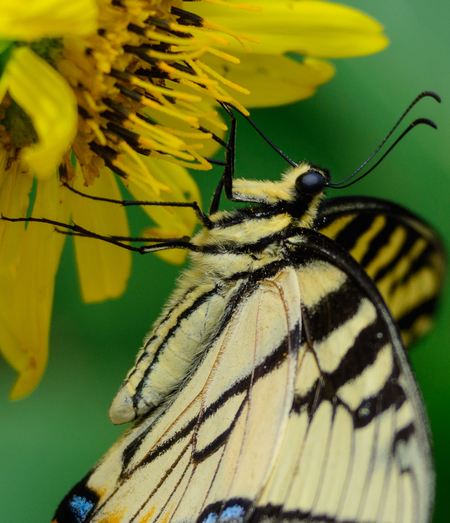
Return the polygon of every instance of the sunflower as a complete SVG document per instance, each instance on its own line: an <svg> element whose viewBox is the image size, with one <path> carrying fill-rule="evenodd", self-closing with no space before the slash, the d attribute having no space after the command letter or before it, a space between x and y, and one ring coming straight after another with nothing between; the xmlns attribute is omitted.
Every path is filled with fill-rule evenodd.
<svg viewBox="0 0 450 523"><path fill-rule="evenodd" d="M334 66L322 59L356 56L378 52L388 44L380 25L369 17L350 8L325 2L308 0L291 1L253 0L253 6L243 6L233 1L209 0L190 2L172 0L29 0L25 4L8 0L2 4L0 55L0 212L7 217L33 216L74 223L101 234L130 235L124 208L79 197L67 189L67 185L91 195L121 200L120 180L138 201L199 201L199 190L185 168L206 170L212 167L209 160L228 129L217 111L218 102L229 102L246 114L246 108L280 105L306 98L334 75ZM65 237L55 233L50 225L0 222L0 351L19 374L10 398L22 398L38 384L46 366L54 282ZM124 291L131 268L131 254L94 240L75 237L75 249L83 299L89 303L117 297ZM151 235L170 238L192 234L196 218L189 209L144 208L156 225ZM182 263L185 254L164 252L159 255L174 263ZM301 61L284 56L288 52L304 55Z"/></svg>

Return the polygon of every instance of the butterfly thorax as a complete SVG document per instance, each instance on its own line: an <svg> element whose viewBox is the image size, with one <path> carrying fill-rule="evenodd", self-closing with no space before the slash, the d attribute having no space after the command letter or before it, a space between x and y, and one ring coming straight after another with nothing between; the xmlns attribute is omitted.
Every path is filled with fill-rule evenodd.
<svg viewBox="0 0 450 523"><path fill-rule="evenodd" d="M204 278L210 275L214 278L226 278L237 272L247 272L258 269L265 265L285 256L285 242L301 233L301 229L310 229L316 219L319 205L324 195L323 191L318 194L306 194L298 190L295 183L301 175L311 170L311 164L303 163L297 167L289 170L278 182L238 179L233 182L233 198L238 201L249 203L247 207L234 210L217 212L209 217L214 227L204 229L191 240L200 250L191 254L194 266Z"/></svg>

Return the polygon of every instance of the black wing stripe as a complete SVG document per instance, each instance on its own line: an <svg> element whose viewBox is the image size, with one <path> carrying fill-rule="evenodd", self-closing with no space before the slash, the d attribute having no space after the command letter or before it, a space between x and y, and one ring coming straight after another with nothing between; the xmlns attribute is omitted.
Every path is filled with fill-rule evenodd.
<svg viewBox="0 0 450 523"><path fill-rule="evenodd" d="M166 452L180 440L186 437L195 427L199 426L212 416L233 397L241 394L249 389L250 383L262 378L267 374L271 372L286 359L289 352L289 346L287 337L267 358L256 367L252 373L245 376L233 384L233 386L223 392L215 402L211 404L202 412L201 416L190 419L183 427L160 445L154 448L141 462L140 466L144 466L150 463ZM139 441L135 440L126 448L123 454L123 458L124 467L127 466L140 446L141 441L143 441L151 431L151 427L141 435ZM293 336L299 336L294 333Z"/></svg>
<svg viewBox="0 0 450 523"><path fill-rule="evenodd" d="M402 227L396 227L393 232L392 235L396 234L392 245L389 246L389 256L382 266L375 272L369 271L372 278L376 283L398 266L399 262L408 257L412 249L419 238L416 232ZM365 268L367 266L362 263Z"/></svg>
<svg viewBox="0 0 450 523"><path fill-rule="evenodd" d="M188 318L199 309L199 307L203 305L218 293L218 288L216 285L214 288L195 297L194 301L180 313L177 315L175 324L170 328L165 337L161 342L153 357L152 362L146 369L144 373L143 378L136 389L136 393L135 397L141 398L141 391L145 384L145 378L158 363L160 354L162 353L167 343L178 331L183 320Z"/></svg>
<svg viewBox="0 0 450 523"><path fill-rule="evenodd" d="M362 374L366 368L374 364L380 349L380 340L383 333L383 325L381 320L378 316L375 322L360 330L353 344L347 351L343 358L342 358L338 367L332 374L327 374L327 378L331 381L335 390L337 390L351 380Z"/></svg>
<svg viewBox="0 0 450 523"><path fill-rule="evenodd" d="M404 343L408 346L428 331L432 325L431 318L435 313L442 282L445 263L445 256L441 242L432 229L418 218L401 207L391 203L373 198L355 197L348 197L335 200L328 200L323 203L316 225L320 232L333 239L350 253L361 265L376 283L394 318L401 325L401 332ZM414 311L426 303L429 312L415 316ZM354 238L352 243L348 238Z"/></svg>
<svg viewBox="0 0 450 523"><path fill-rule="evenodd" d="M313 330L310 334L311 341L316 343L321 341L331 332L336 330L347 322L349 318L354 317L357 313L360 303L351 293L355 290L344 283L340 288L333 292L326 294L322 300L321 300L311 308L304 307L305 314L308 318L308 322ZM324 326L324 318L326 318L327 324Z"/></svg>
<svg viewBox="0 0 450 523"><path fill-rule="evenodd" d="M360 263L365 267L369 265L377 256L380 250L388 244L391 237L397 227L397 223L390 219L386 219L384 225L380 231L374 236L368 245L365 251L361 257Z"/></svg>
<svg viewBox="0 0 450 523"><path fill-rule="evenodd" d="M421 318L429 318L430 322L437 305L437 298L433 298L421 304L414 309L410 311L400 318L397 322L399 327L401 331L406 330L412 329L417 321Z"/></svg>
<svg viewBox="0 0 450 523"><path fill-rule="evenodd" d="M355 215L352 221L348 222L344 228L340 230L336 237L334 239L344 248L349 251L353 248L358 240L358 238L368 231L372 226L376 216L367 214L365 215Z"/></svg>

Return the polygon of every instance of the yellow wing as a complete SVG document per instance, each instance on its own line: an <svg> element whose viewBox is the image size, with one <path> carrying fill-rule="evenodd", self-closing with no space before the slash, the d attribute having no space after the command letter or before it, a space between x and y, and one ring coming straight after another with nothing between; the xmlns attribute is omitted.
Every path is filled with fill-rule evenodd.
<svg viewBox="0 0 450 523"><path fill-rule="evenodd" d="M434 230L422 220L399 205L383 200L367 197L344 197L324 201L317 222L317 227L320 232L333 239L353 256L375 282L400 330L404 344L408 347L431 329L442 289L446 264L446 257L442 243Z"/></svg>
<svg viewBox="0 0 450 523"><path fill-rule="evenodd" d="M324 237L314 233L303 242L291 244L288 262L273 263L237 281L239 290L228 306L208 349L179 392L149 416L135 423L87 476L65 497L54 518L58 523L184 522L227 523L271 521L395 523L422 523L428 521L434 486L426 422L419 394L396 329L387 310L373 284L348 255Z"/></svg>

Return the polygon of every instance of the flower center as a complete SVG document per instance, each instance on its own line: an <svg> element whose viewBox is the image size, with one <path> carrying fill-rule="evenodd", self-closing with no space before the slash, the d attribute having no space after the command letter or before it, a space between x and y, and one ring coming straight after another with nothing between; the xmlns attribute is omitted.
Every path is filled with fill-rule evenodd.
<svg viewBox="0 0 450 523"><path fill-rule="evenodd" d="M250 37L235 34L184 9L182 1L98 0L99 12L97 33L88 35L67 35L61 38L46 38L32 44L32 50L55 68L69 83L76 97L79 115L77 136L72 146L74 154L82 168L86 184L92 184L105 165L121 177L128 178L141 185L147 185L152 177L140 156L151 156L198 169L211 169L211 164L200 154L206 139L215 139L215 132L227 130L211 105L216 101L227 102L239 107L239 103L225 90L227 86L245 93L246 90L230 82L208 67L202 58L210 54L220 56L224 61L239 62L233 57L213 47L227 40L221 33L228 34L242 42ZM2 124L9 136L7 140L20 148L36 141L36 133L30 120L20 108L6 99L3 105L6 109ZM63 160L68 180L75 175L68 153Z"/></svg>

